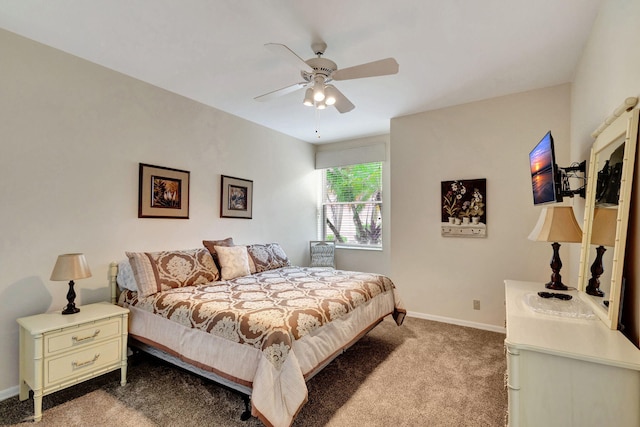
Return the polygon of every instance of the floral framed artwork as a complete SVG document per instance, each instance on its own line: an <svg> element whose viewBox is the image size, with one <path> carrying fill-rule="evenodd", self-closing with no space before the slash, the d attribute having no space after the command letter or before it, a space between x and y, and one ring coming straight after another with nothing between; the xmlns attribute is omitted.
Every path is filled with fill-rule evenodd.
<svg viewBox="0 0 640 427"><path fill-rule="evenodd" d="M253 181L239 178L221 175L221 201L220 216L227 218L237 218L252 219L252 213Z"/></svg>
<svg viewBox="0 0 640 427"><path fill-rule="evenodd" d="M486 237L487 211L486 184L486 179L474 179L470 180L441 181L441 209L442 235L454 237Z"/></svg>
<svg viewBox="0 0 640 427"><path fill-rule="evenodd" d="M139 166L139 185L138 218L166 218L189 219L189 187L190 172L171 168L140 163Z"/></svg>

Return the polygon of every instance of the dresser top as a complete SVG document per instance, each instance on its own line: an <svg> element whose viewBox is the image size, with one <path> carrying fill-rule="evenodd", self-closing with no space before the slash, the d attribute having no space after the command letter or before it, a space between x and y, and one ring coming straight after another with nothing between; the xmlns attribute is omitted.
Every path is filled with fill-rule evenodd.
<svg viewBox="0 0 640 427"><path fill-rule="evenodd" d="M509 347L524 350L529 350L566 357L636 370L640 370L640 350L619 331L607 328L605 324L597 318L593 319L574 318L536 312L525 302L529 295L542 291L547 291L542 283L505 280L507 330L506 343ZM569 291L573 298L581 298L581 293L577 291Z"/></svg>
<svg viewBox="0 0 640 427"><path fill-rule="evenodd" d="M33 335L45 333L50 331L84 324L104 319L113 316L127 314L129 310L122 307L104 302L80 306L80 312L72 314L66 315L61 314L61 310L57 312L53 312L18 318L17 321L21 326L27 330Z"/></svg>

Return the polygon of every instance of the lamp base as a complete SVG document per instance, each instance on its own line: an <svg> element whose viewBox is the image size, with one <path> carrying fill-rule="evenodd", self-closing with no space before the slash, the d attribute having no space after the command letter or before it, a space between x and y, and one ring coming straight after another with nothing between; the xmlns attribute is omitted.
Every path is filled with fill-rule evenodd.
<svg viewBox="0 0 640 427"><path fill-rule="evenodd" d="M549 283L545 284L545 288L549 289L558 290L568 290L568 287L562 283L560 282L547 282Z"/></svg>
<svg viewBox="0 0 640 427"><path fill-rule="evenodd" d="M63 315L72 314L74 314L80 312L80 309L71 304L70 304L66 306L66 307L62 312Z"/></svg>
<svg viewBox="0 0 640 427"><path fill-rule="evenodd" d="M605 293L601 290L599 288L599 280L596 278L592 277L589 281L585 291L587 294L598 297L604 297Z"/></svg>
<svg viewBox="0 0 640 427"><path fill-rule="evenodd" d="M74 289L74 282L72 279L69 283L69 289L67 295L67 299L68 303L66 307L62 312L63 315L79 313L80 309L76 307L74 302L75 300L76 295Z"/></svg>
<svg viewBox="0 0 640 427"><path fill-rule="evenodd" d="M568 290L568 287L562 283L562 278L560 272L562 264L559 254L559 249L561 245L556 242L552 243L553 253L551 261L550 266L552 270L551 281L545 284L546 289L561 290Z"/></svg>
<svg viewBox="0 0 640 427"><path fill-rule="evenodd" d="M596 250L597 255L590 269L592 276L588 282L588 286L586 287L585 292L590 295L598 297L603 297L605 293L599 289L600 283L599 278L604 271L604 269L602 261L603 255L606 250L605 246L599 246Z"/></svg>

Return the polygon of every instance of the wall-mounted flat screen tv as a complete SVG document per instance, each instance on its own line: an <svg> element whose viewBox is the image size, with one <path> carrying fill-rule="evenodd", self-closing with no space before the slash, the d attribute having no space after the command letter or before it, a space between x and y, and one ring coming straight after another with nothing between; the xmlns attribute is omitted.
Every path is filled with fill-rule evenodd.
<svg viewBox="0 0 640 427"><path fill-rule="evenodd" d="M555 162L555 155L553 138L549 130L545 135L529 154L534 205L558 202L562 201L561 188L558 178L557 170L557 166Z"/></svg>

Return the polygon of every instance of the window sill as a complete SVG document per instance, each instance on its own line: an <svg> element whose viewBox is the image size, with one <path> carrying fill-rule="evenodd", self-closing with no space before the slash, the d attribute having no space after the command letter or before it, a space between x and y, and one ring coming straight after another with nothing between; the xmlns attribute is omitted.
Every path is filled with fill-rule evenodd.
<svg viewBox="0 0 640 427"><path fill-rule="evenodd" d="M382 252L384 248L380 247L372 247L356 246L336 245L336 249L358 250L369 251L375 251Z"/></svg>

